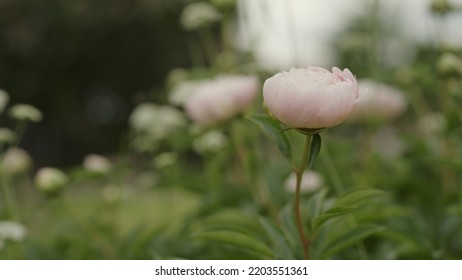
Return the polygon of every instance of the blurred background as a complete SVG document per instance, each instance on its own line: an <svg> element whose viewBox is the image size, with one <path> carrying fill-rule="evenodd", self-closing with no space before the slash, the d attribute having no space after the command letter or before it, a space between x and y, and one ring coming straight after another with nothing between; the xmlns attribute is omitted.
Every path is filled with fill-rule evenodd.
<svg viewBox="0 0 462 280"><path fill-rule="evenodd" d="M348 68L356 77L363 98L345 124L322 132L323 145L315 166L306 177L302 195L304 222L314 240L310 256L315 259L462 259L462 37L462 0L66 0L0 0L0 259L301 259L303 255L293 220L294 174L292 167L299 159L304 136L268 118L262 107L262 90L265 79L290 68L312 66Z"/></svg>
<svg viewBox="0 0 462 280"><path fill-rule="evenodd" d="M12 0L0 0L0 87L10 93L11 103L30 103L44 112L44 122L30 127L26 133L22 146L33 155L38 166L47 165L69 166L81 162L83 156L90 151L107 154L118 152L123 145L123 137L126 132L127 117L134 105L149 96L155 100L167 74L172 68L189 66L188 53L185 49L185 35L177 20L185 2L173 0L96 1L86 0L71 1L49 0L44 1Z"/></svg>
<svg viewBox="0 0 462 280"><path fill-rule="evenodd" d="M192 32L182 28L179 19L183 6L195 1L175 0L108 0L96 1L86 0L70 1L48 0L41 1L15 0L0 0L0 87L10 94L12 103L31 103L44 112L45 121L29 128L22 144L34 157L38 166L47 165L69 166L80 162L83 156L90 152L109 154L117 152L125 147L124 137L129 113L137 103L148 99L158 101L168 74L172 69L192 66L188 43ZM244 50L251 50L259 66L273 70L281 70L296 66L317 65L327 67L334 65L348 65L358 76L367 75L350 63L353 58L364 65L374 63L383 68L396 68L411 64L420 51L414 45L430 46L438 43L450 47L460 47L462 43L460 31L461 17L452 12L435 24L436 16L429 7L429 1L416 0L406 1L383 1L379 2L359 0L350 1L268 0L241 0L236 7L237 20L232 29L233 44ZM370 47L373 41L365 35L379 37L381 41ZM213 34L217 36L224 31L214 27ZM352 56L348 52L355 48L358 55ZM452 0L451 4L458 5L460 1ZM378 70L368 69L370 75ZM348 33L344 30L358 31Z"/></svg>

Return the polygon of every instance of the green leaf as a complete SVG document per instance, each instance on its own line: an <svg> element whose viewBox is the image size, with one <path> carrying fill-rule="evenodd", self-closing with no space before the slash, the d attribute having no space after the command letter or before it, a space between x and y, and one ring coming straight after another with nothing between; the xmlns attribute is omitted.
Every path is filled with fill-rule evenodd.
<svg viewBox="0 0 462 280"><path fill-rule="evenodd" d="M315 160L317 157L320 151L321 147L321 136L318 134L314 134L312 137L310 148L310 154L307 167L308 167L309 170L314 164Z"/></svg>
<svg viewBox="0 0 462 280"><path fill-rule="evenodd" d="M265 244L259 240L245 234L238 232L221 230L219 231L211 231L203 233L199 236L208 240L214 240L246 250L247 250L264 259L273 259L274 255L271 249Z"/></svg>
<svg viewBox="0 0 462 280"><path fill-rule="evenodd" d="M372 235L385 229L383 226L371 224L367 224L365 225L360 225L353 229L348 231L334 239L328 244L322 255L323 258L325 258L336 254L350 247Z"/></svg>
<svg viewBox="0 0 462 280"><path fill-rule="evenodd" d="M349 207L334 207L322 214L313 221L313 231L316 232L319 227L326 222L331 219L347 214L353 210L355 208Z"/></svg>
<svg viewBox="0 0 462 280"><path fill-rule="evenodd" d="M317 192L312 196L308 202L308 204L310 211L310 217L313 219L319 216L321 213L323 209L325 198L328 192L328 188L323 188Z"/></svg>
<svg viewBox="0 0 462 280"><path fill-rule="evenodd" d="M268 116L262 115L255 116L249 117L251 121L259 126L267 137L273 142L287 159L291 162L292 156L290 142L285 132L286 128L281 124L275 120Z"/></svg>
<svg viewBox="0 0 462 280"><path fill-rule="evenodd" d="M279 229L276 228L268 219L261 217L260 222L262 226L265 230L274 245L274 249L276 258L279 259L287 259L285 260L295 259L289 246L284 236Z"/></svg>
<svg viewBox="0 0 462 280"><path fill-rule="evenodd" d="M299 237L295 222L294 211L294 207L292 203L289 203L281 210L280 214L280 218L282 225L283 232L286 238L290 244L294 249L299 243Z"/></svg>
<svg viewBox="0 0 462 280"><path fill-rule="evenodd" d="M369 189L365 189L355 190L351 192L344 195L337 199L333 206L333 207L350 206L358 203L364 200L369 199L375 196L383 195L384 193L383 191L375 189L373 189L367 188Z"/></svg>

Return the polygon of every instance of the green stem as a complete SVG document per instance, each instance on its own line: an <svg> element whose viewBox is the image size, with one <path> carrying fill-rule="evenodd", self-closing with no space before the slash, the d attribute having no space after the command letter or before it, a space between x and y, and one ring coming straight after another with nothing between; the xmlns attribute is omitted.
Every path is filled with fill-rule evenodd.
<svg viewBox="0 0 462 280"><path fill-rule="evenodd" d="M16 124L15 131L17 137L16 140L16 146L19 146L24 135L25 131L27 127L28 122L23 120L19 120Z"/></svg>
<svg viewBox="0 0 462 280"><path fill-rule="evenodd" d="M206 29L202 30L198 30L197 32L199 40L203 49L203 54L206 61L207 59L208 65L213 66L215 58L216 58L219 52L219 47L218 47L212 32L210 29Z"/></svg>
<svg viewBox="0 0 462 280"><path fill-rule="evenodd" d="M300 205L301 195L301 184L305 168L308 162L310 151L310 147L312 136L307 134L305 141L302 158L300 164L299 168L295 171L296 173L296 182L295 205L295 213L297 229L301 240L304 255L304 259L309 259L309 252L310 240L306 237L304 229L303 222L301 215Z"/></svg>

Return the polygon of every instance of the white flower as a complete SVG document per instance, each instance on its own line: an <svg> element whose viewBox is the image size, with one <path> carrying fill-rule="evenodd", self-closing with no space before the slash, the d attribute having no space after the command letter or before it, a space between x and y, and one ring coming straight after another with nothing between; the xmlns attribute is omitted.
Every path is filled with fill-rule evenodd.
<svg viewBox="0 0 462 280"><path fill-rule="evenodd" d="M17 104L12 106L9 110L9 114L12 118L23 121L38 122L42 120L43 116L41 112L38 109L31 105L27 104Z"/></svg>
<svg viewBox="0 0 462 280"><path fill-rule="evenodd" d="M188 80L177 83L174 87L173 87L169 94L169 102L173 105L179 106L183 106L187 101L197 90L200 85L204 83L204 80Z"/></svg>
<svg viewBox="0 0 462 280"><path fill-rule="evenodd" d="M317 172L310 170L304 172L301 184L301 188L300 189L301 193L310 193L314 192L324 186L324 180L322 176L322 175ZM295 173L291 173L284 183L284 186L287 191L291 193L295 193L296 189L296 175Z"/></svg>
<svg viewBox="0 0 462 280"><path fill-rule="evenodd" d="M87 170L95 173L104 174L109 173L112 168L112 164L107 158L100 155L94 154L90 154L86 156L85 157L83 161L83 167Z"/></svg>
<svg viewBox="0 0 462 280"><path fill-rule="evenodd" d="M8 103L9 100L9 96L7 92L1 89L0 90L0 113L2 113L6 107Z"/></svg>
<svg viewBox="0 0 462 280"><path fill-rule="evenodd" d="M183 27L188 30L195 30L202 27L219 20L221 18L221 14L217 11L215 7L207 3L201 2L196 3L192 3L185 7L181 14L180 21Z"/></svg>
<svg viewBox="0 0 462 280"><path fill-rule="evenodd" d="M32 165L32 159L28 153L24 150L20 148L16 147L10 147L6 152L2 160L1 165L2 170L6 173L12 176L24 173L30 169Z"/></svg>
<svg viewBox="0 0 462 280"><path fill-rule="evenodd" d="M135 131L147 134L149 134L152 139L157 140L163 139L177 129L185 125L186 120L181 111L171 106L163 106L152 103L142 103L134 109L129 119L129 124Z"/></svg>
<svg viewBox="0 0 462 280"><path fill-rule="evenodd" d="M373 80L366 79L358 81L361 94L358 100L358 104L350 116L348 120L368 122L383 122L390 121L396 118L404 112L407 106L407 102L402 92L396 88Z"/></svg>
<svg viewBox="0 0 462 280"><path fill-rule="evenodd" d="M25 238L26 234L26 228L21 224L17 222L11 221L0 221L0 241L12 240L13 241L21 241Z"/></svg>
<svg viewBox="0 0 462 280"><path fill-rule="evenodd" d="M196 88L195 93L185 102L185 109L188 116L199 126L206 127L212 126L230 119L245 109L255 100L258 90L259 85L257 76L227 75L221 75L212 80L204 81Z"/></svg>
<svg viewBox="0 0 462 280"><path fill-rule="evenodd" d="M204 134L199 137L200 138L195 139L193 143L193 147L197 152L201 154L208 153L213 153L218 151L224 148L228 141L227 137L221 132L217 130L211 130Z"/></svg>
<svg viewBox="0 0 462 280"><path fill-rule="evenodd" d="M41 191L47 193L54 193L62 189L68 184L69 180L66 174L59 170L55 168L48 167L44 167L39 169L35 177L35 183L37 188Z"/></svg>

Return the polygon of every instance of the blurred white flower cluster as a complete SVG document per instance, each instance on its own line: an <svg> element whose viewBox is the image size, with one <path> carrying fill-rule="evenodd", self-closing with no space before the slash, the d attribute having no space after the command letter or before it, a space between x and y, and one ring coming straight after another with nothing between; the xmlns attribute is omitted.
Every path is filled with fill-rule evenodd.
<svg viewBox="0 0 462 280"><path fill-rule="evenodd" d="M33 161L30 155L24 150L20 148L16 147L10 147L5 153L2 158L1 165L2 171L11 176L15 176L18 175L23 174L30 170L32 166Z"/></svg>
<svg viewBox="0 0 462 280"><path fill-rule="evenodd" d="M202 135L194 140L193 145L194 150L200 154L213 153L218 152L224 148L228 144L228 140L227 136L220 131L216 130L211 130Z"/></svg>
<svg viewBox="0 0 462 280"><path fill-rule="evenodd" d="M17 222L13 221L0 221L0 250L1 250L5 247L6 243L8 240L13 241L21 241L25 238L26 234L26 228L21 224Z"/></svg>
<svg viewBox="0 0 462 280"><path fill-rule="evenodd" d="M195 30L207 26L216 21L220 20L222 16L221 14L214 6L204 2L199 2L197 3L193 3L185 7L181 14L180 21L183 27L187 30Z"/></svg>
<svg viewBox="0 0 462 280"><path fill-rule="evenodd" d="M58 169L50 167L43 167L38 170L35 177L35 184L38 190L46 194L54 194L58 192L62 189L69 183L69 179L65 173Z"/></svg>
<svg viewBox="0 0 462 280"><path fill-rule="evenodd" d="M166 105L159 105L152 103L141 103L133 111L129 119L129 123L135 137L132 143L134 148L140 152L147 151L151 151L156 148L159 142L180 129L184 127L186 123L186 119L183 113L178 109L174 107Z"/></svg>
<svg viewBox="0 0 462 280"><path fill-rule="evenodd" d="M22 121L39 122L42 120L43 116L41 112L36 108L35 107L28 104L17 104L12 106L9 110L9 116L13 118Z"/></svg>

